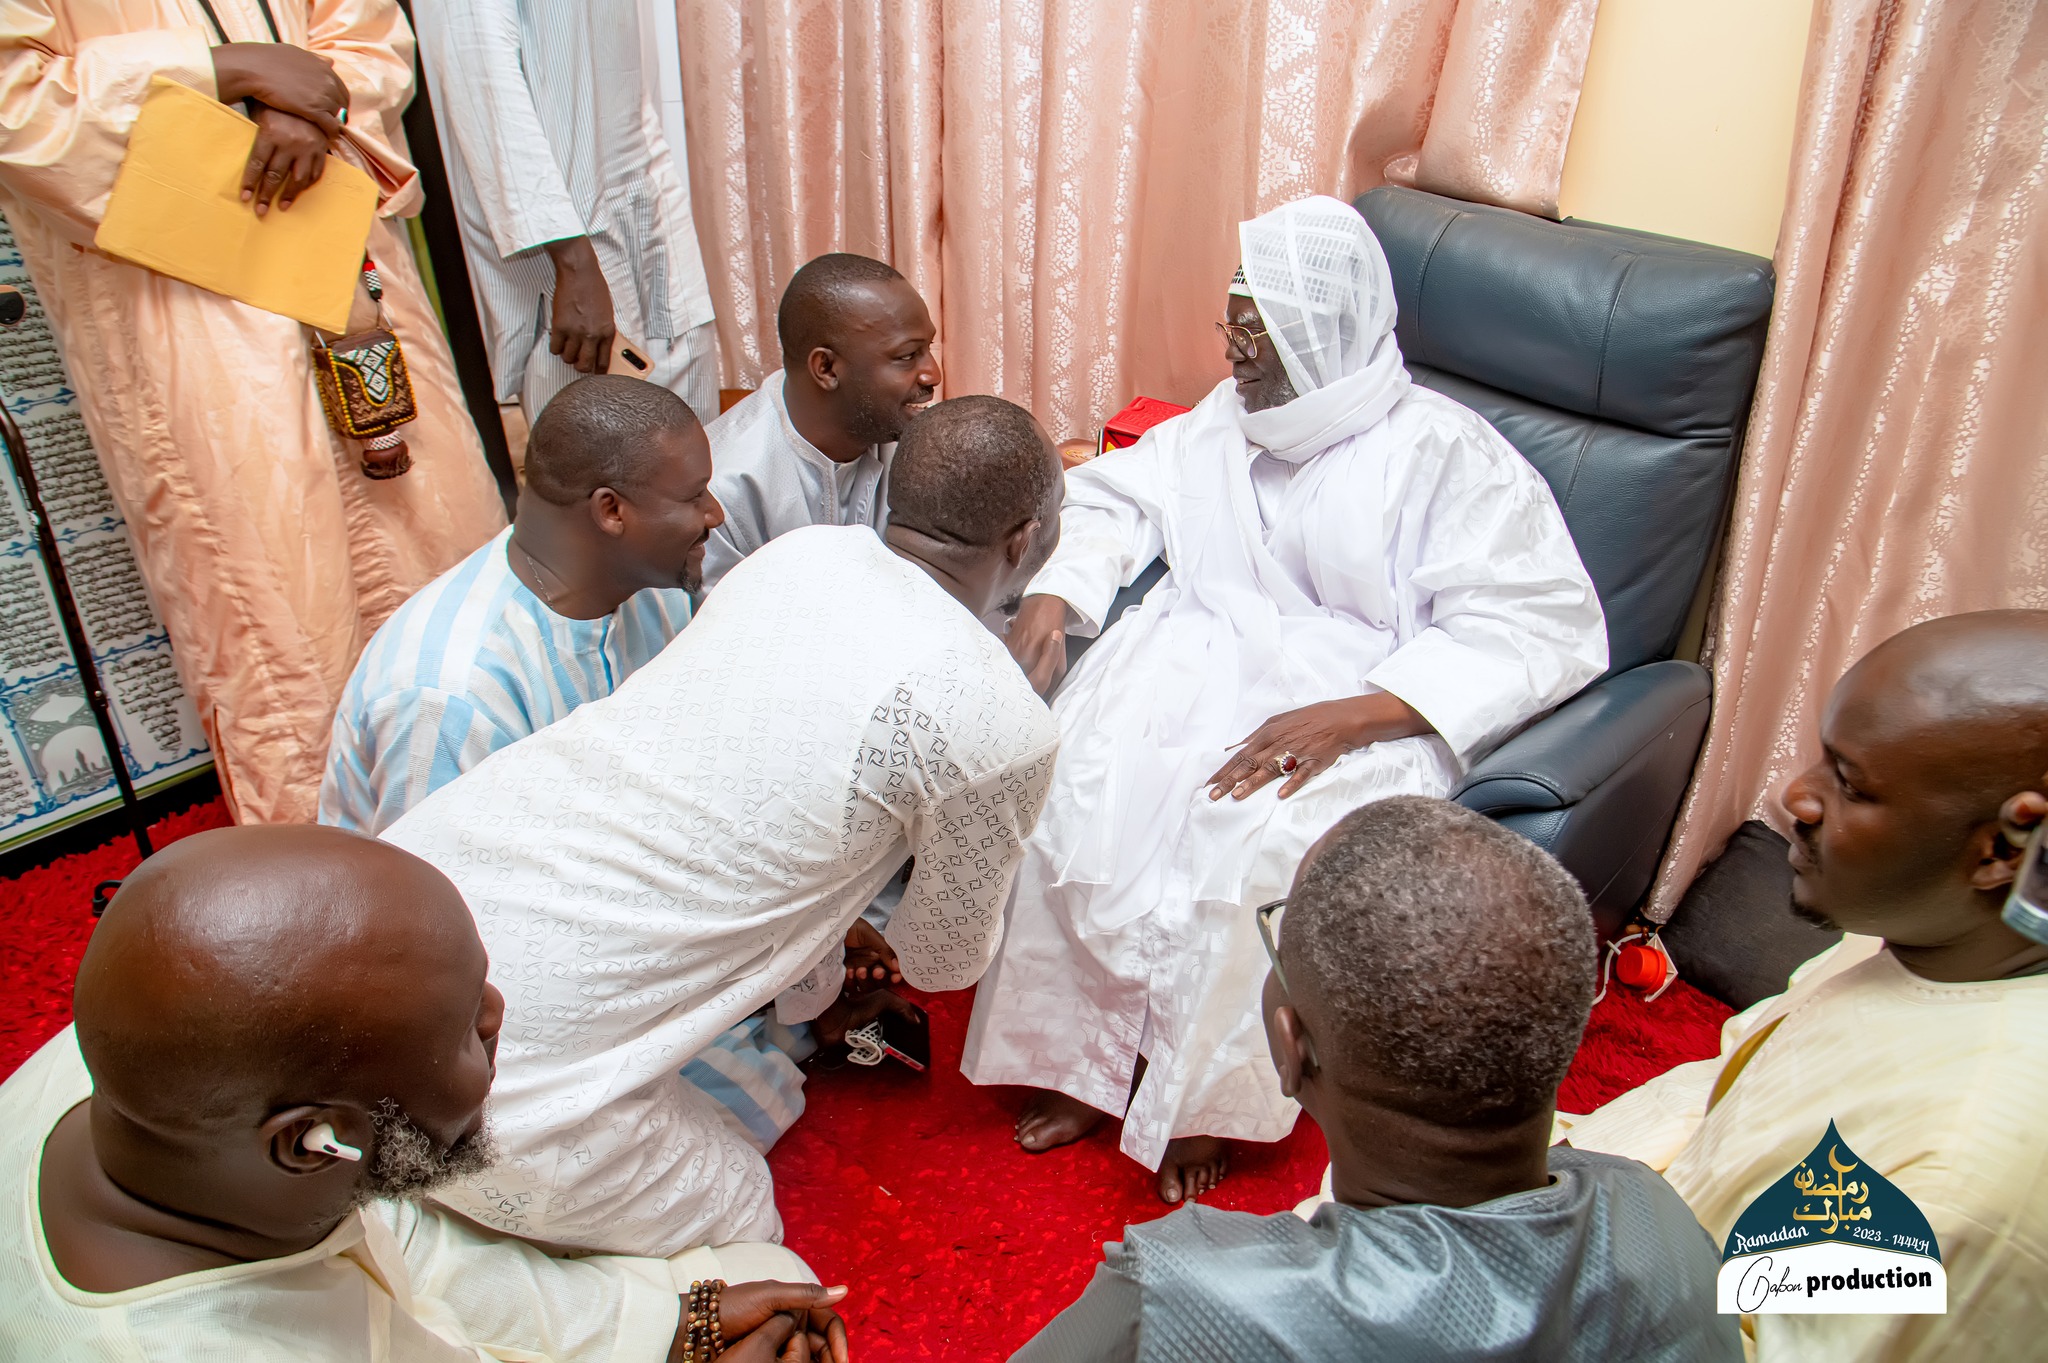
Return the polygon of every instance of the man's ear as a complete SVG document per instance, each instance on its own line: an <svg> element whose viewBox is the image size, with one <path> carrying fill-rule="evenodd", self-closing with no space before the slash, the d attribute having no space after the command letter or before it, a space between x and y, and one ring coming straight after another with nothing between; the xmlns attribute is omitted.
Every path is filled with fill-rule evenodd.
<svg viewBox="0 0 2048 1363"><path fill-rule="evenodd" d="M1312 1044L1296 1009L1289 1003L1275 1008L1270 1020L1269 1029L1273 1044L1270 1048L1278 1071L1282 1093L1289 1098L1298 1098L1304 1080L1314 1069Z"/></svg>
<svg viewBox="0 0 2048 1363"><path fill-rule="evenodd" d="M820 346L812 349L806 357L806 368L812 383L822 391L835 391L840 385L840 359L830 348Z"/></svg>
<svg viewBox="0 0 2048 1363"><path fill-rule="evenodd" d="M593 522L600 532L613 537L623 536L627 528L626 500L610 487L600 487L592 491L588 500L589 511Z"/></svg>
<svg viewBox="0 0 2048 1363"><path fill-rule="evenodd" d="M330 1105L298 1105L274 1113L258 1128L273 1167L294 1175L324 1172L341 1163L361 1163L342 1156L309 1148L307 1136L322 1125L331 1128L335 1141L359 1152L368 1151L374 1130L366 1114L354 1108Z"/></svg>
<svg viewBox="0 0 2048 1363"><path fill-rule="evenodd" d="M1973 864L1968 878L1972 888L1982 891L1995 891L2010 885L2016 879L2023 856L2036 828L2048 813L2048 796L2035 789L2015 794L2002 805L1998 822L1980 827L1973 836L1971 848Z"/></svg>
<svg viewBox="0 0 2048 1363"><path fill-rule="evenodd" d="M1042 522L1038 518L1033 518L1012 531L1005 539L1003 548L1006 562L1013 568L1019 566L1030 553Z"/></svg>

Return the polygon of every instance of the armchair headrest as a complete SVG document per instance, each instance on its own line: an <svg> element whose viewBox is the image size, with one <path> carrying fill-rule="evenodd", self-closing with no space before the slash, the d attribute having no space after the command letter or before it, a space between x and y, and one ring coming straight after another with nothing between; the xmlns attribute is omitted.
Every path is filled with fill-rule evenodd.
<svg viewBox="0 0 2048 1363"><path fill-rule="evenodd" d="M1749 253L1577 221L1553 222L1506 209L1469 204L1405 188L1385 186L1366 192L1355 203L1386 250L1399 306L1397 335L1406 359L1576 414L1675 439L1732 439L1749 409L1774 296L1772 263Z"/></svg>

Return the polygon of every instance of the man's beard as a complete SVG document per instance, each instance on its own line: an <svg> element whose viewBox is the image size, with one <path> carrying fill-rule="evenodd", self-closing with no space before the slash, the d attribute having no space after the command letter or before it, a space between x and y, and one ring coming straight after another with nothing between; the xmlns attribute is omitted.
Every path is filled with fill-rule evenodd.
<svg viewBox="0 0 2048 1363"><path fill-rule="evenodd" d="M1256 412L1283 406L1297 399L1299 395L1289 375L1283 370L1260 383L1254 391L1255 406L1251 400L1245 403L1247 412Z"/></svg>
<svg viewBox="0 0 2048 1363"><path fill-rule="evenodd" d="M434 1189L486 1170L498 1161L499 1152L487 1124L447 1146L439 1144L392 1100L385 1098L372 1118L376 1136L368 1167L353 1199L357 1207L374 1200L416 1200Z"/></svg>
<svg viewBox="0 0 2048 1363"><path fill-rule="evenodd" d="M1820 911L1801 904L1797 898L1796 884L1788 896L1788 908L1794 917L1828 931L1841 932L1839 925ZM1809 865L1818 871L1819 865L1818 849L1807 835L1805 826L1801 825L1794 828L1793 834Z"/></svg>
<svg viewBox="0 0 2048 1363"><path fill-rule="evenodd" d="M1788 898L1788 906L1792 916L1822 929L1833 932L1843 931L1838 924L1821 912L1801 904L1795 898Z"/></svg>
<svg viewBox="0 0 2048 1363"><path fill-rule="evenodd" d="M846 431L852 438L868 445L888 444L900 439L905 419L901 405L885 402L882 397L871 390L860 390L851 394L851 410ZM923 394L915 401L925 401L931 397L933 390L923 390Z"/></svg>

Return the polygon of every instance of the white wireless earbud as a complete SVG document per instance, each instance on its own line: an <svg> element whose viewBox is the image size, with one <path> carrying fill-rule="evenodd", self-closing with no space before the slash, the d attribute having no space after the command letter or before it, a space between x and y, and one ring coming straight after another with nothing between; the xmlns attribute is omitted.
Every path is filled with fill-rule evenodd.
<svg viewBox="0 0 2048 1363"><path fill-rule="evenodd" d="M301 1140L301 1148L304 1152L325 1154L353 1162L359 1162L362 1158L362 1151L358 1148L339 1141L331 1124L323 1122L308 1130Z"/></svg>

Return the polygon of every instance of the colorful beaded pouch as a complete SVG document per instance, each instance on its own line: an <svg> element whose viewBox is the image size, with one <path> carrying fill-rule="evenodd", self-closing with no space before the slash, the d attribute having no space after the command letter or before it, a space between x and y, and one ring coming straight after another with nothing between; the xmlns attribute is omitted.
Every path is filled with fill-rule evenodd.
<svg viewBox="0 0 2048 1363"><path fill-rule="evenodd" d="M396 478L409 470L411 463L406 441L396 433L397 428L415 419L418 413L402 346L386 324L381 303L383 292L373 261L364 259L363 283L376 310L376 325L352 332L330 343L316 331L311 354L321 401L331 425L339 434L362 442L362 473L373 479Z"/></svg>

